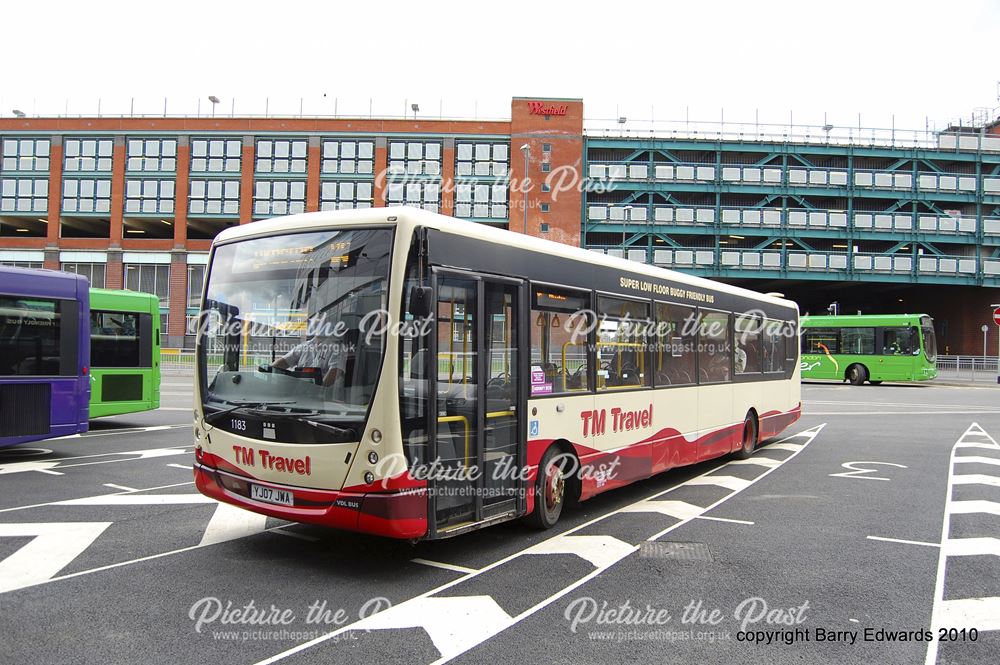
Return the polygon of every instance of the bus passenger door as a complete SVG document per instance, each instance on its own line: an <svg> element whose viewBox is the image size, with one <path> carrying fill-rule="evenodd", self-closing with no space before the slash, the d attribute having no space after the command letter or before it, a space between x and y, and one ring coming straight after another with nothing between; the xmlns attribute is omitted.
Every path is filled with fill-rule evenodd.
<svg viewBox="0 0 1000 665"><path fill-rule="evenodd" d="M435 405L431 459L437 463L429 481L432 537L515 512L523 452L520 448L520 374L517 350L520 336L518 313L521 283L435 269L436 319L432 353L436 360L430 373L434 385Z"/></svg>

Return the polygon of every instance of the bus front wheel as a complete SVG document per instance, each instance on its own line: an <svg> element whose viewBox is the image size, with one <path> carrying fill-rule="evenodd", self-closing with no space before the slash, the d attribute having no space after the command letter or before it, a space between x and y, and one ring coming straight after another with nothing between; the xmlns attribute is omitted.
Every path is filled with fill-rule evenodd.
<svg viewBox="0 0 1000 665"><path fill-rule="evenodd" d="M758 444L758 428L755 415L752 412L747 414L743 429L742 440L742 445L733 455L738 459L747 459L751 457Z"/></svg>
<svg viewBox="0 0 1000 665"><path fill-rule="evenodd" d="M847 377L851 384L857 386L863 385L868 378L868 371L864 365L854 364L849 367L847 371Z"/></svg>
<svg viewBox="0 0 1000 665"><path fill-rule="evenodd" d="M567 484L563 467L564 462L557 447L552 445L544 454L538 468L535 484L535 504L533 512L527 517L527 521L532 527L540 529L548 529L555 525L559 518L565 503Z"/></svg>

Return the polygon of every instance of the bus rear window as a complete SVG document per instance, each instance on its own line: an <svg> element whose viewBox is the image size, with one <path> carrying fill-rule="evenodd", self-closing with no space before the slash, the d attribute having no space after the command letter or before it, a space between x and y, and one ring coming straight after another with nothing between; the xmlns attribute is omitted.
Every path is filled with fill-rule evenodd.
<svg viewBox="0 0 1000 665"><path fill-rule="evenodd" d="M60 343L62 328L62 320L57 301L44 299L28 298L0 297L0 348L4 349L0 357L0 376L47 376L60 375Z"/></svg>

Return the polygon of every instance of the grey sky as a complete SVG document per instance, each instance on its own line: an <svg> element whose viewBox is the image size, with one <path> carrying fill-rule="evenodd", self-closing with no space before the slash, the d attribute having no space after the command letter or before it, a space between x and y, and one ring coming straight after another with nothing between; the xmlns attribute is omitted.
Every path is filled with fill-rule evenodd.
<svg viewBox="0 0 1000 665"><path fill-rule="evenodd" d="M854 0L835 2L554 2L300 2L222 2L177 0L170 2L11 2L2 7L5 67L0 75L0 114L8 117L14 108L33 114L96 114L98 97L104 114L127 113L134 96L136 113L162 113L165 96L171 114L209 111L208 94L222 98L217 112L262 113L269 97L269 111L298 114L300 96L306 113L368 114L370 97L374 115L400 115L408 103L418 102L425 116L507 117L510 96L584 97L587 118L637 118L719 120L753 122L758 109L761 122L788 122L821 124L858 125L887 127L924 128L925 116L939 127L980 107L998 107L997 37L1000 26L1000 1L980 0L951 2Z"/></svg>

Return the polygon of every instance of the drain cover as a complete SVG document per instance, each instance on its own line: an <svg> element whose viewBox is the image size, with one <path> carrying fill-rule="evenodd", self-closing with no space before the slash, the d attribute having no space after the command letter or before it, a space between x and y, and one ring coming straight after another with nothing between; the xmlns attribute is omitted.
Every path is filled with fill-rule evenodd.
<svg viewBox="0 0 1000 665"><path fill-rule="evenodd" d="M709 548L705 543L677 542L654 542L643 542L640 547L640 557L648 558L671 559L681 561L714 561Z"/></svg>

